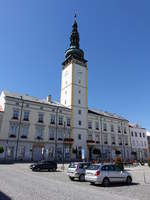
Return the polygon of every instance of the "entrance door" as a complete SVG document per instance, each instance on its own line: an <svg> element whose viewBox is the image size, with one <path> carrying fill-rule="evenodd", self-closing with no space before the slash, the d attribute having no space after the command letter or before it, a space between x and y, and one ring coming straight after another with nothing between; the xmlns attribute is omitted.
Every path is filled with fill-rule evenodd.
<svg viewBox="0 0 150 200"><path fill-rule="evenodd" d="M33 161L38 161L42 160L43 156L42 155L42 147L34 147L33 150Z"/></svg>

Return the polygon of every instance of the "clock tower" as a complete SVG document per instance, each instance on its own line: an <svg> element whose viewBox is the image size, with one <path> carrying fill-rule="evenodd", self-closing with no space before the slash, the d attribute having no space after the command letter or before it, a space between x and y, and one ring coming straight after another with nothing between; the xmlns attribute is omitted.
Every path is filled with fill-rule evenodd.
<svg viewBox="0 0 150 200"><path fill-rule="evenodd" d="M87 60L84 59L84 53L82 49L80 49L79 41L78 24L77 26L76 16L75 16L73 25L72 26L72 30L70 38L70 46L65 52L65 60L62 64L62 73L61 88L61 92L60 103L67 107L71 108L71 120L72 136L74 140L73 147L76 151L76 153L72 154L72 158L81 158L81 155L83 155L85 151L85 158L87 158L87 144L86 139L87 141L88 121L88 108L87 87Z"/></svg>

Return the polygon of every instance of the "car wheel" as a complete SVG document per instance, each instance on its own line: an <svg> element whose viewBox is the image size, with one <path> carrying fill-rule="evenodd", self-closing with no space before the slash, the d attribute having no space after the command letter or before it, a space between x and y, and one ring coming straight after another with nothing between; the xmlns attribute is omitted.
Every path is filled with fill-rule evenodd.
<svg viewBox="0 0 150 200"><path fill-rule="evenodd" d="M40 168L36 168L35 171L40 171L41 169Z"/></svg>
<svg viewBox="0 0 150 200"><path fill-rule="evenodd" d="M132 179L129 175L126 180L126 184L130 185L132 183Z"/></svg>
<svg viewBox="0 0 150 200"><path fill-rule="evenodd" d="M108 178L104 178L102 184L104 187L108 187L110 183L110 182Z"/></svg>
<svg viewBox="0 0 150 200"><path fill-rule="evenodd" d="M70 180L73 181L74 181L74 177L70 177L69 175Z"/></svg>
<svg viewBox="0 0 150 200"><path fill-rule="evenodd" d="M82 173L79 177L79 181L83 182L84 180L85 182L85 177Z"/></svg>

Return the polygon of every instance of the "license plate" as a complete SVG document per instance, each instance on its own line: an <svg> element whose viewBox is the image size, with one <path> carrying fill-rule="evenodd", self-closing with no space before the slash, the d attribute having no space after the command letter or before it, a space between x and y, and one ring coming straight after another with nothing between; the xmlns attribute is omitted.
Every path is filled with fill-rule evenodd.
<svg viewBox="0 0 150 200"><path fill-rule="evenodd" d="M87 173L88 176L93 176L93 174L91 173Z"/></svg>

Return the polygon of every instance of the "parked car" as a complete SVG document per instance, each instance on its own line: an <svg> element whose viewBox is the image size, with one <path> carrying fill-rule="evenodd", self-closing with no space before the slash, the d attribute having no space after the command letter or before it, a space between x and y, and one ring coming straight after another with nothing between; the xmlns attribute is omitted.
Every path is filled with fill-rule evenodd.
<svg viewBox="0 0 150 200"><path fill-rule="evenodd" d="M69 175L70 180L72 180L72 181L76 178L80 180L78 181L85 181L85 170L89 167L91 163L87 162L72 162L71 164L70 162L67 172L68 177Z"/></svg>
<svg viewBox="0 0 150 200"><path fill-rule="evenodd" d="M45 170L52 171L56 171L57 167L57 163L54 161L41 161L37 163L35 163L30 165L30 167L32 170L33 171L40 171Z"/></svg>
<svg viewBox="0 0 150 200"><path fill-rule="evenodd" d="M107 185L108 187L110 183L117 182L123 182L129 184L133 183L132 182L132 177L130 173L124 170L122 170L117 166L113 164L92 164L86 171L85 176L85 180L91 183L92 184L101 184L106 187Z"/></svg>

